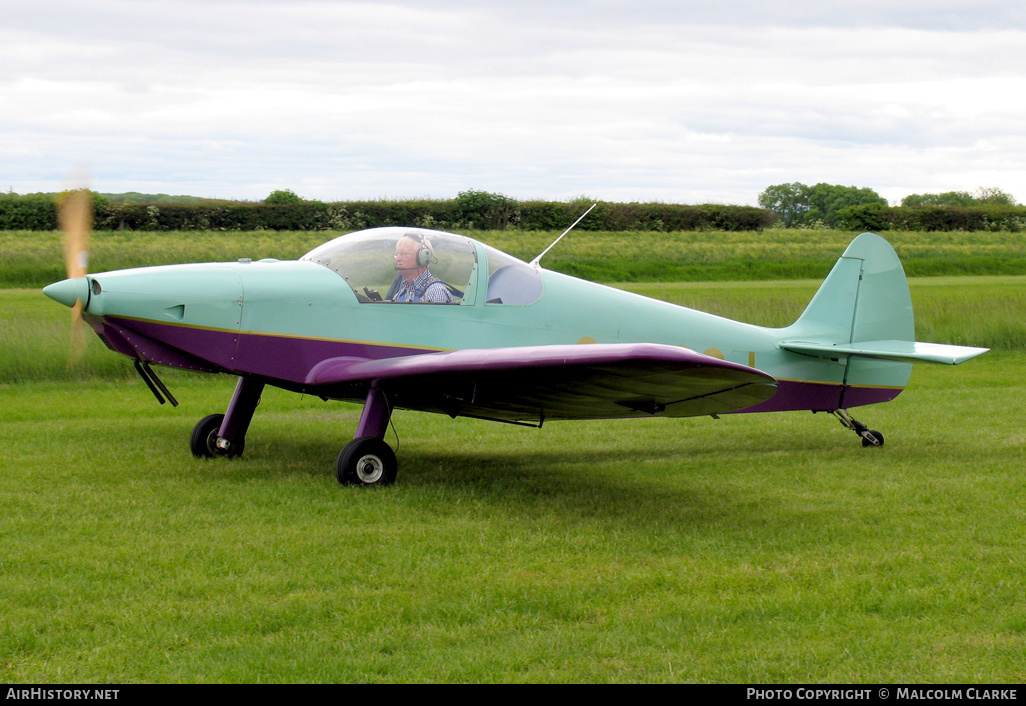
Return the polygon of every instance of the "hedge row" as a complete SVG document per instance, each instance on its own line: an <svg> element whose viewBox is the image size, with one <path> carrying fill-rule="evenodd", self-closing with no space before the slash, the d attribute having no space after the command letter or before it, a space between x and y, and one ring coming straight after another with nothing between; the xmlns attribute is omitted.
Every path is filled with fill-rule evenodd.
<svg viewBox="0 0 1026 706"><path fill-rule="evenodd" d="M0 230L53 230L57 228L57 211L54 196L45 194L36 194L21 196L13 194L0 194Z"/></svg>
<svg viewBox="0 0 1026 706"><path fill-rule="evenodd" d="M442 229L523 230L561 231L575 221L592 203L585 200L570 202L518 201L483 192L464 192L454 200L433 200L271 203L215 201L192 203L147 203L114 202L94 193L94 228L101 230L176 231L189 230L248 231L265 230L294 231L336 230L343 231L391 225ZM708 230L747 231L760 230L777 222L777 214L770 210L745 206L599 202L577 228L604 231L689 231ZM930 206L890 207L878 203L841 208L837 228L854 231L1026 231L1026 206ZM52 230L57 228L57 196L50 194L0 194L0 230Z"/></svg>
<svg viewBox="0 0 1026 706"><path fill-rule="evenodd" d="M845 208L839 211L839 227L851 230L885 231L890 230L915 231L1001 231L1020 232L1026 230L1026 206L997 205L968 207L964 206L916 206L890 207L871 204Z"/></svg>
<svg viewBox="0 0 1026 706"><path fill-rule="evenodd" d="M168 203L156 204L113 202L94 194L94 228L101 230L142 230L149 231L212 230L243 231L267 230L298 231L325 230L350 230L393 225L443 229L484 229L561 230L572 224L591 204L590 200L567 203L535 201L519 202L503 198L469 198L463 193L460 198L448 201L381 201L268 203L212 201L199 203ZM619 203L600 202L578 226L582 229L609 231L684 231L708 229L735 231L759 230L774 223L775 215L764 209L744 206ZM56 197L43 194L23 196L9 194L0 196L0 230L51 230L57 228Z"/></svg>

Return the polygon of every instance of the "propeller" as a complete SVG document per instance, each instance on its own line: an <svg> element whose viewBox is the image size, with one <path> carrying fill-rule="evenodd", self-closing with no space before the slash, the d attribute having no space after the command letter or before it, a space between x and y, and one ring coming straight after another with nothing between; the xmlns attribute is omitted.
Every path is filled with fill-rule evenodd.
<svg viewBox="0 0 1026 706"><path fill-rule="evenodd" d="M90 193L87 189L81 188L65 192L59 204L58 219L63 234L65 261L68 280L84 278L88 270L89 242L91 225L93 216ZM72 307L71 322L71 337L69 357L69 365L76 365L80 363L84 354L85 344L85 332L82 318L83 302L82 298L76 298Z"/></svg>

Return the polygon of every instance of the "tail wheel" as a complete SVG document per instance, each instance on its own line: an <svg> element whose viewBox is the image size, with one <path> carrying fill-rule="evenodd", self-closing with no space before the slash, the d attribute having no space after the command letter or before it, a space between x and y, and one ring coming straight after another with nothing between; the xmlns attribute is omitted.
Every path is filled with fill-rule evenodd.
<svg viewBox="0 0 1026 706"><path fill-rule="evenodd" d="M884 444L884 436L878 431L869 429L867 425L851 418L847 411L842 409L830 411L840 422L844 426L848 429L855 432L861 439L863 447L882 447Z"/></svg>
<svg viewBox="0 0 1026 706"><path fill-rule="evenodd" d="M884 444L884 437L879 431L873 430L868 430L859 433L862 438L862 447L882 447Z"/></svg>
<svg viewBox="0 0 1026 706"><path fill-rule="evenodd" d="M374 437L359 437L348 443L341 451L336 462L336 478L340 485L374 485L378 486L389 485L395 481L398 469L396 457L390 446L383 441Z"/></svg>

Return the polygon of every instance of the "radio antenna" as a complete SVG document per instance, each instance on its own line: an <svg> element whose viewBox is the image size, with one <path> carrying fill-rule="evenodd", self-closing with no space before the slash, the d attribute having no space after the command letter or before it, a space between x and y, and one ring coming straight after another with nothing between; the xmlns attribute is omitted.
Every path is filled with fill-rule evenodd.
<svg viewBox="0 0 1026 706"><path fill-rule="evenodd" d="M541 258L558 243L560 239L576 226L597 204L592 204L585 212L552 243L528 264L538 269Z"/></svg>

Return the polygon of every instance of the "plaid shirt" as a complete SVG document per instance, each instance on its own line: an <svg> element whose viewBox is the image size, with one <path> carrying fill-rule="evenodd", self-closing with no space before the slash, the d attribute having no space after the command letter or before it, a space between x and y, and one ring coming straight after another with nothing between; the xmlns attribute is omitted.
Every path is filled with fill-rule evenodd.
<svg viewBox="0 0 1026 706"><path fill-rule="evenodd" d="M400 302L455 303L455 300L445 283L431 275L430 271L426 270L409 283L404 279L392 297L392 301Z"/></svg>

